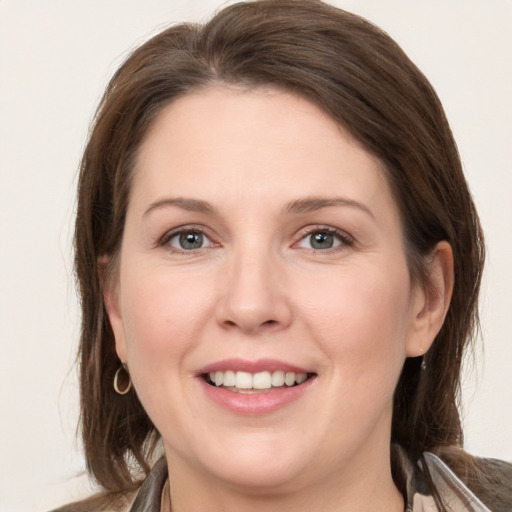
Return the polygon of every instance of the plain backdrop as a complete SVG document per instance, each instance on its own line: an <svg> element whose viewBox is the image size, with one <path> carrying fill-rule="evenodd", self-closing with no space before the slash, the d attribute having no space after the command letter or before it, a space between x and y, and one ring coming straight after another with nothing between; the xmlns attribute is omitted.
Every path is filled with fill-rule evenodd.
<svg viewBox="0 0 512 512"><path fill-rule="evenodd" d="M0 0L0 313L0 512L41 512L89 492L76 433L78 394L74 361L79 329L79 317L73 279L71 239L77 167L93 111L110 76L130 49L170 23L203 19L221 4L214 0ZM484 343L476 348L476 364L469 365L464 387L464 412L467 449L477 454L512 459L512 375L512 342L509 325L512 314L512 176L512 60L512 2L508 0L339 0L334 4L363 15L389 32L431 80L444 104L458 142L465 169L487 235L488 259L483 288L482 314Z"/></svg>

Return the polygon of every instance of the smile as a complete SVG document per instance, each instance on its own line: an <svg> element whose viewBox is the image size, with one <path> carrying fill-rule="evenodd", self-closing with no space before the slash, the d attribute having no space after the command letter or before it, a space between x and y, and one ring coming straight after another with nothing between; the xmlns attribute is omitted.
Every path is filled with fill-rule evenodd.
<svg viewBox="0 0 512 512"><path fill-rule="evenodd" d="M211 372L203 376L210 385L223 388L235 392L246 392L277 389L285 387L291 387L299 385L305 382L315 374L302 373L282 370L272 371L264 371L256 373L252 373L245 371L238 371L228 370Z"/></svg>
<svg viewBox="0 0 512 512"><path fill-rule="evenodd" d="M258 416L270 414L290 405L305 395L309 395L308 390L313 388L318 376L311 368L297 366L288 362L271 359L260 359L253 361L237 358L232 358L212 363L200 369L196 375L207 398L218 406L232 413L245 416Z"/></svg>

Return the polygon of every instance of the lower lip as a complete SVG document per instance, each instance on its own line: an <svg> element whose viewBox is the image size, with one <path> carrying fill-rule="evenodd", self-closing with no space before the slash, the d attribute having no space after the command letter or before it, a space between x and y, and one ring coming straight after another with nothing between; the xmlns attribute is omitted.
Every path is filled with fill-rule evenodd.
<svg viewBox="0 0 512 512"><path fill-rule="evenodd" d="M290 387L275 388L272 390L259 393L239 393L227 390L221 387L216 387L207 383L204 379L200 378L200 381L206 394L214 403L231 412L241 415L254 416L270 414L286 406L300 398L311 386L315 378L310 378L302 384Z"/></svg>

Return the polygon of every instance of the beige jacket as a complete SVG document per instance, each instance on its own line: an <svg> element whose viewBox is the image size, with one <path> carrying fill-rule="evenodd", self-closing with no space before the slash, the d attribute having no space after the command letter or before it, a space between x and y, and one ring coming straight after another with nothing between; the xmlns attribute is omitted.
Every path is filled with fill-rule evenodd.
<svg viewBox="0 0 512 512"><path fill-rule="evenodd" d="M437 456L427 452L424 456L424 460L428 467L429 472L448 512L491 512L457 477ZM429 490L420 464L415 464L406 457L401 457L401 463L406 489L406 512L439 512ZM165 458L161 458L154 466L151 472L142 485L131 507L129 512L160 512L161 497L163 488L167 479L167 466Z"/></svg>

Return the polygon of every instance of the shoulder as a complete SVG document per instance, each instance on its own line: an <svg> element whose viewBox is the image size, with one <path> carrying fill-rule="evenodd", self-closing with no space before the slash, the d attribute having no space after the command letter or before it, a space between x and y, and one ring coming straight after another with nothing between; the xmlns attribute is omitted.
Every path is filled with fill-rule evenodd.
<svg viewBox="0 0 512 512"><path fill-rule="evenodd" d="M475 457L457 447L452 447L436 450L436 454L428 452L423 453L420 457L414 457L401 447L393 445L394 476L406 499L408 512L436 512L441 509L450 512L512 512L512 465L506 462L494 459L483 459Z"/></svg>
<svg viewBox="0 0 512 512"><path fill-rule="evenodd" d="M427 474L444 506L451 512L491 512L489 508L484 504L476 494L469 489L455 473L451 470L449 466L445 463L437 456L426 451L422 456L420 465L423 472Z"/></svg>
<svg viewBox="0 0 512 512"><path fill-rule="evenodd" d="M498 459L476 457L457 447L445 447L435 451L438 461L443 463L444 468L438 463L439 472L443 475L448 471L467 487L475 495L493 512L512 512L512 464ZM444 480L449 481L449 476L441 476Z"/></svg>

